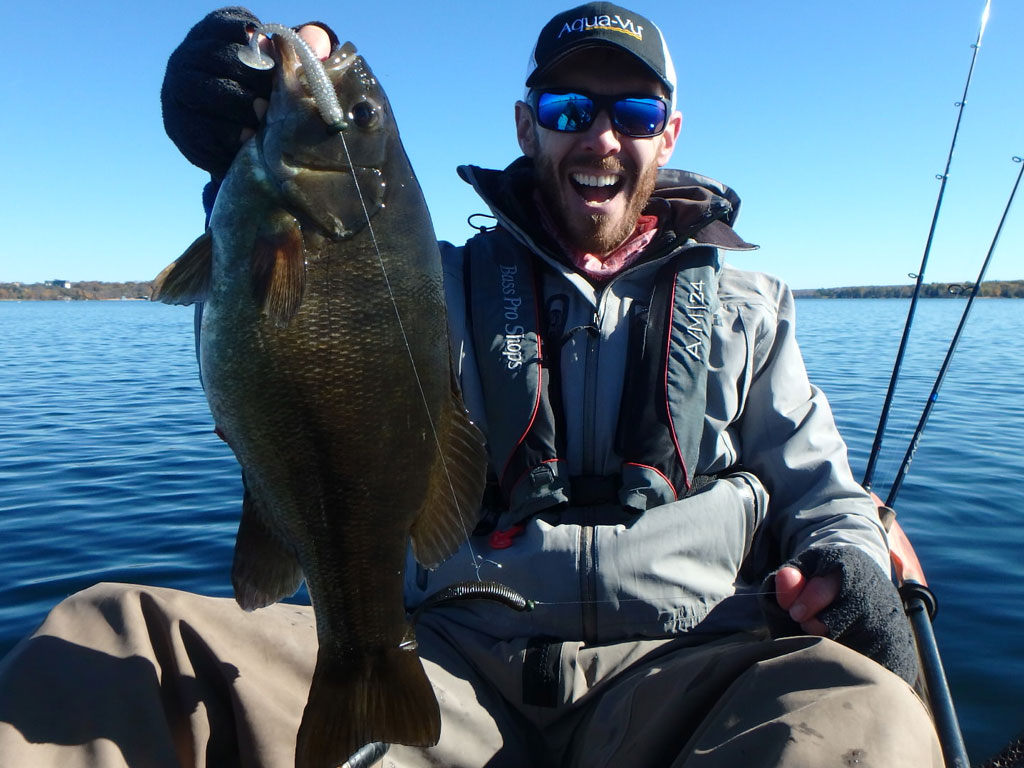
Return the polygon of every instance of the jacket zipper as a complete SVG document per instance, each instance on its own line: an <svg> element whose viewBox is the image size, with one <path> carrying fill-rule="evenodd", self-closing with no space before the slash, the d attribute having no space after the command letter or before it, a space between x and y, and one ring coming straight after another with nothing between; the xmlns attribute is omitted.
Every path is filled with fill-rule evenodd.
<svg viewBox="0 0 1024 768"><path fill-rule="evenodd" d="M601 335L601 311L605 301L603 292L592 317L592 331L588 331L584 383L584 411L582 444L583 456L582 467L584 475L597 475L596 459L597 450L594 444L597 402L597 380ZM586 510L579 532L579 560L578 564L580 583L581 623L583 641L594 642L598 639L597 574L596 532L590 510Z"/></svg>

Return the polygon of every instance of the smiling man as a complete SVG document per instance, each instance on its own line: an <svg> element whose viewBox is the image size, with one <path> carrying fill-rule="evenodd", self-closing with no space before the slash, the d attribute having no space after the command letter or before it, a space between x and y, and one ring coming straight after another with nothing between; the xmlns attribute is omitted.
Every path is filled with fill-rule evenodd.
<svg viewBox="0 0 1024 768"><path fill-rule="evenodd" d="M525 155L534 160L538 189L554 230L561 232L577 267L604 260L634 233L641 213L654 191L658 168L668 163L681 127L681 113L671 111L669 96L671 85L659 81L632 54L607 46L572 51L556 68L539 69L530 77L527 101L516 104L517 137ZM655 225L654 217L646 217L640 227L645 233Z"/></svg>
<svg viewBox="0 0 1024 768"><path fill-rule="evenodd" d="M704 176L666 169L681 134L676 72L661 32L648 18L602 1L559 13L542 28L530 59L526 90L514 113L521 156L502 171L460 167L498 222L462 246L442 243L453 358L467 408L487 437L491 482L474 535L451 559L429 573L408 559L404 592L410 613L447 585L481 577L505 583L536 603L529 614L481 601L422 611L416 624L419 652L442 709L440 743L426 749L395 745L384 759L387 766L684 766L688 768L831 765L942 766L930 717L910 686L917 674L913 640L889 575L887 542L872 501L854 480L826 399L808 380L795 340L792 293L774 277L729 266L727 252L753 249L733 230L740 199L731 189ZM317 646L310 609L278 605L245 615L232 602L167 590L107 585L71 597L5 662L0 679L0 753L13 765L123 765L132 754L147 764L289 765ZM162 97L167 132L187 157L213 175L205 197L208 207L241 142L257 128L271 85L270 76L246 69L236 58L256 17L242 8L213 12L193 28L169 61ZM324 57L339 41L320 23L299 30ZM105 685L88 687L86 665L94 656L108 660ZM44 736L69 730L46 725L57 711L73 725L74 739Z"/></svg>

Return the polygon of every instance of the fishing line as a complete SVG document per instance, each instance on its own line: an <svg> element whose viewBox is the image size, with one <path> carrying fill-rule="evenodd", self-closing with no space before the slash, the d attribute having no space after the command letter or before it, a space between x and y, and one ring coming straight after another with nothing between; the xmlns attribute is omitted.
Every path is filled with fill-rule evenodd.
<svg viewBox="0 0 1024 768"><path fill-rule="evenodd" d="M499 582L478 580L461 582L450 585L427 597L411 614L410 623L415 624L423 613L462 602L483 600L498 603L518 612L530 612L541 606L549 607L595 605L620 605L624 603L642 603L649 604L653 601L677 603L692 598L693 594L684 594L643 598L621 598L555 601L538 600L526 597L514 589ZM735 593L722 597L718 604L737 597L752 597L773 596L777 594L777 590L763 590L759 591Z"/></svg>
<svg viewBox="0 0 1024 768"><path fill-rule="evenodd" d="M946 680L932 629L931 618L920 597L913 599L905 599L905 611L910 621L928 693L927 699L932 711L945 765L966 768L970 765L948 684ZM907 318L862 484L866 490L870 490L874 472L906 347L941 206L957 136L978 52L989 15L991 0L987 0L973 53L963 96L957 105L959 110L944 173L940 176L941 184ZM886 505L891 507L900 488L911 459L916 451L927 415L936 398L938 389L967 315L966 310L944 363L904 460L891 488ZM974 293L980 288L980 275Z"/></svg>
<svg viewBox="0 0 1024 768"><path fill-rule="evenodd" d="M974 301L980 290L983 279L997 244L1003 227L1024 173L1024 159L1015 156L1012 160L1021 166L997 227L992 241L964 309L959 323L938 373L936 379L906 453L889 493L885 505L889 507L893 506L915 454L920 444L922 434L932 409L937 401L939 390L944 379L961 336Z"/></svg>
<svg viewBox="0 0 1024 768"><path fill-rule="evenodd" d="M969 71L961 100L955 103L958 113L944 171L938 178L941 182L936 204L933 214L920 267L915 275L916 281L907 317L895 360L888 389L876 431L873 445L869 455L862 485L867 490L871 490L873 478L897 384L923 282L925 272L949 175L952 159L977 56L988 20L991 0L986 0L979 31L973 50Z"/></svg>
<svg viewBox="0 0 1024 768"><path fill-rule="evenodd" d="M370 214L358 181L355 169L343 131L338 131L340 137L359 201L365 216L366 224L395 315L402 340L410 362L414 379L418 388L425 413L451 492L454 504L460 511L460 523L463 519L458 498L436 427L430 412L429 405L400 311L373 227ZM463 531L477 580L483 581L469 532L463 523Z"/></svg>
<svg viewBox="0 0 1024 768"><path fill-rule="evenodd" d="M550 601L530 599L535 606L565 606L634 603L650 603L662 601L676 602L694 598L693 593L685 594L656 596L648 598L639 598L592 599L582 600ZM723 597L720 602L741 597L750 597L773 596L777 594L776 590L734 593Z"/></svg>
<svg viewBox="0 0 1024 768"><path fill-rule="evenodd" d="M258 45L259 34L281 36L291 44L301 62L311 94L322 119L329 129L340 137L355 189L396 319L401 338L406 351L428 423L461 522L463 518L454 484L433 418L397 301L373 227L370 213L360 186L344 132L348 125L333 86L321 61L306 42L292 28L277 24L263 24L256 27L247 47L238 55L241 61L254 69L270 69L276 64L272 59L263 57ZM461 524L477 580L483 581L469 531Z"/></svg>

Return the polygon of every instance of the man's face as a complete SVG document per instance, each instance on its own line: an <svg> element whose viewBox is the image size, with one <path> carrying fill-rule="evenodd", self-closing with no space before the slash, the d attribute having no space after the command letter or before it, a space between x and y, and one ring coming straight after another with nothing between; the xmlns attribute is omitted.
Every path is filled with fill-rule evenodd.
<svg viewBox="0 0 1024 768"><path fill-rule="evenodd" d="M601 111L586 132L564 133L544 128L536 124L532 108L520 101L516 106L517 133L523 153L534 160L539 189L563 238L580 250L601 255L609 254L633 232L638 218L653 191L658 168L670 159L681 125L681 115L677 112L671 115L662 135L646 138L633 138L616 132L606 111ZM587 49L571 56L542 85L549 89L579 90L597 95L647 94L662 95L665 88L632 57L611 48Z"/></svg>

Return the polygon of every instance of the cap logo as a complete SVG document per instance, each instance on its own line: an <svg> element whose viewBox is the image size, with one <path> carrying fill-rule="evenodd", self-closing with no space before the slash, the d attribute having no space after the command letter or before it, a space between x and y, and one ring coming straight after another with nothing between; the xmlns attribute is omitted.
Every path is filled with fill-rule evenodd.
<svg viewBox="0 0 1024 768"><path fill-rule="evenodd" d="M589 31L595 29L614 31L627 34L641 41L643 40L643 26L634 24L634 20L617 15L604 15L589 17L584 16L564 24L558 35L559 40L565 35L569 34Z"/></svg>

